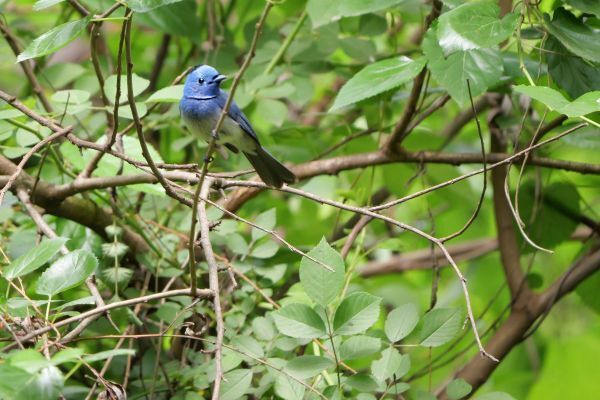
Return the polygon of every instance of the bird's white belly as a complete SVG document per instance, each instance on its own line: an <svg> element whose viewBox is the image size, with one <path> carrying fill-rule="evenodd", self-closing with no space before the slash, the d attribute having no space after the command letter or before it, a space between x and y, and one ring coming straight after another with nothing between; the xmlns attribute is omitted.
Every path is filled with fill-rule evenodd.
<svg viewBox="0 0 600 400"><path fill-rule="evenodd" d="M235 121L228 117L227 116L221 127L216 144L221 145L227 143L231 144L243 152L247 152L254 153L256 148L257 144ZM208 118L200 120L193 119L183 116L183 121L190 131L196 136L208 142L211 137L211 133L217 122L217 118Z"/></svg>

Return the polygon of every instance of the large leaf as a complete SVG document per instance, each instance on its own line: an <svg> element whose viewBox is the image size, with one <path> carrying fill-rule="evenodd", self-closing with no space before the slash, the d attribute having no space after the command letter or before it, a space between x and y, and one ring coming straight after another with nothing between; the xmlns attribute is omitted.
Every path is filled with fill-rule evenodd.
<svg viewBox="0 0 600 400"><path fill-rule="evenodd" d="M311 308L307 305L303 304L293 303L285 306L272 314L275 324L280 332L288 336L298 338L317 338L326 334L325 324L318 314Z"/></svg>
<svg viewBox="0 0 600 400"><path fill-rule="evenodd" d="M380 381L384 381L389 378L396 374L402 365L402 360L403 356L393 347L388 347L381 353L381 358L372 362L371 368L372 374L376 379Z"/></svg>
<svg viewBox="0 0 600 400"><path fill-rule="evenodd" d="M549 72L553 80L573 98L580 96L588 92L596 90L600 90L600 64L595 64L587 61L573 54L569 51L557 40L551 36L545 42L544 48Z"/></svg>
<svg viewBox="0 0 600 400"><path fill-rule="evenodd" d="M251 370L247 369L237 369L229 372L225 374L220 390L219 397L220 400L237 400L243 397L243 396L251 385L253 375Z"/></svg>
<svg viewBox="0 0 600 400"><path fill-rule="evenodd" d="M554 13L552 21L550 21L548 15L544 15L544 20L550 33L560 41L571 52L585 59L596 62L600 62L600 42L597 31L593 28L587 25L581 18L577 18L572 14L563 8L558 8Z"/></svg>
<svg viewBox="0 0 600 400"><path fill-rule="evenodd" d="M49 261L50 258L55 255L68 239L62 238L57 238L55 239L45 240L12 262L3 272L6 279L13 279L27 274L34 271Z"/></svg>
<svg viewBox="0 0 600 400"><path fill-rule="evenodd" d="M336 310L333 322L334 333L338 335L349 335L362 332L369 328L377 320L379 315L381 298L369 294L364 292L357 292L346 297L340 304Z"/></svg>
<svg viewBox="0 0 600 400"><path fill-rule="evenodd" d="M500 8L496 4L489 2L476 2L474 3L466 3L440 16L438 21L437 38L446 56L456 51L490 47L497 45L508 38L515 29L519 19L519 13L508 13L503 19L499 19Z"/></svg>
<svg viewBox="0 0 600 400"><path fill-rule="evenodd" d="M420 342L422 346L436 347L444 344L451 340L460 331L463 321L463 314L458 308L439 308L432 310L425 315L423 319L423 325L420 334Z"/></svg>
<svg viewBox="0 0 600 400"><path fill-rule="evenodd" d="M458 400L463 398L469 394L472 390L472 386L463 379L455 379L450 382L446 388L446 392L450 400Z"/></svg>
<svg viewBox="0 0 600 400"><path fill-rule="evenodd" d="M386 92L410 81L419 74L425 65L425 61L422 57L415 60L403 56L379 61L364 68L355 75L342 87L333 104L330 111L337 109L380 94Z"/></svg>
<svg viewBox="0 0 600 400"><path fill-rule="evenodd" d="M324 370L332 367L336 364L331 359L322 356L308 355L304 355L302 356L292 358L286 365L285 370L291 375L299 379L303 379L310 378L320 373Z"/></svg>
<svg viewBox="0 0 600 400"><path fill-rule="evenodd" d="M344 262L341 256L323 238L319 244L307 254L311 257L334 269L334 273L306 257L302 257L299 274L301 282L305 291L311 299L321 306L326 306L338 296L344 284L345 270Z"/></svg>
<svg viewBox="0 0 600 400"><path fill-rule="evenodd" d="M473 97L481 95L490 87L499 82L503 71L503 63L499 51L495 49L476 49L465 51L457 51L446 58L436 36L437 25L435 23L426 33L423 43L423 50L428 61L428 67L432 76L441 86L445 88L454 100L462 106L469 102L467 79L470 83L471 91Z"/></svg>
<svg viewBox="0 0 600 400"><path fill-rule="evenodd" d="M532 98L541 102L553 110L571 117L580 117L600 110L600 91L589 92L572 101L568 101L561 93L551 88L544 86L537 86L519 85L512 88L517 92L522 93Z"/></svg>
<svg viewBox="0 0 600 400"><path fill-rule="evenodd" d="M15 399L18 392L20 390L26 386L27 382L31 377L31 374L24 370L15 366L9 365L3 362L0 366L0 398Z"/></svg>
<svg viewBox="0 0 600 400"><path fill-rule="evenodd" d="M21 62L33 58L38 57L52 53L63 47L72 41L84 31L88 24L92 16L91 15L80 20L69 22L58 26L38 37L17 57L17 62Z"/></svg>
<svg viewBox="0 0 600 400"><path fill-rule="evenodd" d="M419 318L417 307L414 304L411 303L400 306L389 313L385 323L385 331L386 335L391 342L396 342L401 340L410 334L417 325Z"/></svg>
<svg viewBox="0 0 600 400"><path fill-rule="evenodd" d="M41 276L38 282L36 292L43 295L52 296L76 286L80 284L92 274L97 266L98 262L95 256L87 250L77 250L63 256L53 263Z"/></svg>
<svg viewBox="0 0 600 400"><path fill-rule="evenodd" d="M598 18L600 18L600 2L597 0L566 0L566 4L567 3L583 12L595 15Z"/></svg>
<svg viewBox="0 0 600 400"><path fill-rule="evenodd" d="M146 102L150 103L155 102L159 102L172 103L179 102L183 95L183 91L184 85L173 85L175 86L170 86L160 89L152 94L146 101Z"/></svg>
<svg viewBox="0 0 600 400"><path fill-rule="evenodd" d="M198 43L202 36L199 27L204 25L197 14L197 6L195 0L184 0L171 4L165 5L136 16L137 20L142 23L163 32L176 36L181 36L186 37Z"/></svg>
<svg viewBox="0 0 600 400"><path fill-rule="evenodd" d="M164 6L169 4L176 3L183 0L127 0L128 7L134 11L140 13L144 13L152 10L156 8Z"/></svg>
<svg viewBox="0 0 600 400"><path fill-rule="evenodd" d="M319 0L309 0L306 7L307 12L311 19L314 28L336 21L343 17L356 16L384 10L410 1L411 0Z"/></svg>
<svg viewBox="0 0 600 400"><path fill-rule="evenodd" d="M339 6L339 10L341 15L346 17L351 16L355 16L384 10L397 5L408 2L410 0L342 0Z"/></svg>
<svg viewBox="0 0 600 400"><path fill-rule="evenodd" d="M17 396L13 398L17 400L29 400L33 399L46 400L53 400L57 398L61 392L63 387L63 376L60 370L54 366L48 366L31 375L27 383L23 385Z"/></svg>
<svg viewBox="0 0 600 400"><path fill-rule="evenodd" d="M347 360L369 356L380 350L381 346L381 340L378 338L361 335L356 335L350 337L341 344L339 351L341 360Z"/></svg>

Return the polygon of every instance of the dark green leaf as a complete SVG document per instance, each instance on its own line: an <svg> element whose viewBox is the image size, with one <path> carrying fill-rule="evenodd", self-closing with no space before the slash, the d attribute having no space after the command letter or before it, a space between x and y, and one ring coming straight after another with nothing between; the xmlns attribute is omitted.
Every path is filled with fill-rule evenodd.
<svg viewBox="0 0 600 400"><path fill-rule="evenodd" d="M44 240L38 245L34 247L26 253L15 260L4 269L3 274L6 279L13 279L27 274L34 271L49 261L49 259L57 253L62 246L69 240L61 237L56 239Z"/></svg>
<svg viewBox="0 0 600 400"><path fill-rule="evenodd" d="M585 59L595 62L600 62L600 40L598 40L598 33L584 22L581 18L577 18L572 14L563 8L560 8L554 11L554 15L551 22L548 15L544 15L544 20L549 31L556 38L571 52Z"/></svg>
<svg viewBox="0 0 600 400"><path fill-rule="evenodd" d="M340 304L336 310L333 322L334 333L338 335L349 335L359 333L364 331L374 324L379 315L381 298L373 296L364 292L357 292L346 297Z"/></svg>
<svg viewBox="0 0 600 400"><path fill-rule="evenodd" d="M345 384L350 386L355 389L359 391L366 392L372 392L376 390L379 385L371 376L363 374L356 374L351 376L346 379Z"/></svg>
<svg viewBox="0 0 600 400"><path fill-rule="evenodd" d="M329 111L332 111L391 90L399 86L408 82L418 75L425 65L425 60L422 58L412 60L406 57L398 57L377 62L366 67L353 76L342 88L336 98L333 105Z"/></svg>
<svg viewBox="0 0 600 400"><path fill-rule="evenodd" d="M197 28L204 25L197 14L197 6L195 1L191 0L186 0L163 6L144 13L137 16L137 21L163 32L176 36L181 36L186 37L198 43L202 36Z"/></svg>
<svg viewBox="0 0 600 400"><path fill-rule="evenodd" d="M317 246L307 253L311 257L335 270L333 272L326 270L323 266L318 264L306 257L302 258L299 275L300 275L300 280L305 291L311 299L321 306L326 306L337 297L343 287L345 274L345 267L344 262L339 253L332 248L323 237Z"/></svg>
<svg viewBox="0 0 600 400"><path fill-rule="evenodd" d="M91 18L91 15L80 20L69 22L58 26L38 37L17 57L17 62L21 62L29 59L38 57L52 53L63 47L72 41L84 31L88 24Z"/></svg>
<svg viewBox="0 0 600 400"><path fill-rule="evenodd" d="M41 276L38 282L36 292L43 295L52 296L76 286L80 284L92 274L97 266L98 262L95 256L87 250L76 250L62 257L53 263Z"/></svg>
<svg viewBox="0 0 600 400"><path fill-rule="evenodd" d="M592 14L599 18L600 18L600 3L596 0L566 0L566 4L567 3L585 13Z"/></svg>
<svg viewBox="0 0 600 400"><path fill-rule="evenodd" d="M432 310L426 314L423 319L423 326L419 335L420 339L421 345L425 346L436 347L444 344L453 339L460 330L463 322L463 314L459 309L453 308L440 308Z"/></svg>

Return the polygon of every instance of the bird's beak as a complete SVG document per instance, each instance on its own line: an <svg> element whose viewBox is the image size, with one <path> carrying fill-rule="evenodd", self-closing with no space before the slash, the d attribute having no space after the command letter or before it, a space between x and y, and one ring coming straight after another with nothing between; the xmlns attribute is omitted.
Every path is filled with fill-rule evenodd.
<svg viewBox="0 0 600 400"><path fill-rule="evenodd" d="M226 78L227 80L227 76L223 75L217 75L219 76L215 77L213 81L219 83L225 80Z"/></svg>

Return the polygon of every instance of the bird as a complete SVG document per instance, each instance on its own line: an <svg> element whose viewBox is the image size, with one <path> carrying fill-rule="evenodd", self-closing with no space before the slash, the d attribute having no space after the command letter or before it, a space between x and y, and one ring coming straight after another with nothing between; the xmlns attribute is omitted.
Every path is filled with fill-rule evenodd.
<svg viewBox="0 0 600 400"><path fill-rule="evenodd" d="M179 104L180 114L184 123L192 133L208 142L212 137L214 129L228 98L228 94L219 87L227 77L221 74L214 68L208 65L201 65L193 68L186 78L182 97ZM248 160L264 183L270 186L278 188L282 187L284 183L293 183L297 180L295 174L274 157L260 144L259 139L248 119L234 101L232 101L227 115L220 129L216 134L216 146L223 146L235 153L241 152Z"/></svg>

